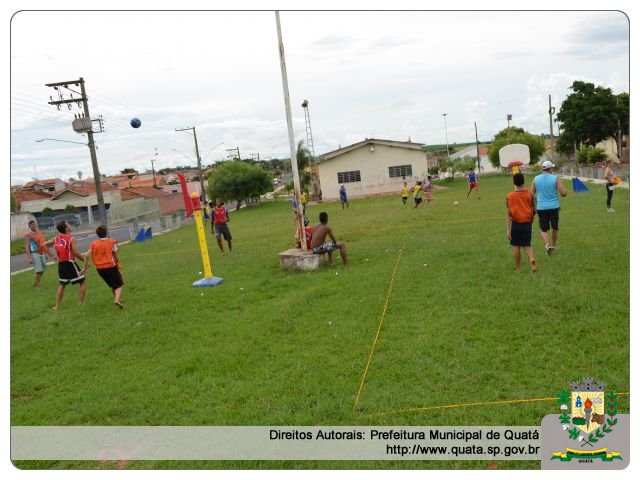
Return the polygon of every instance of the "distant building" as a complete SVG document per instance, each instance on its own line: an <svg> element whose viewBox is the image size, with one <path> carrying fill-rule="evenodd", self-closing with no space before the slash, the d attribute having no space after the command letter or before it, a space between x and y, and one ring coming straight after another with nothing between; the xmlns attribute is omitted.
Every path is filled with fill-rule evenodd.
<svg viewBox="0 0 640 480"><path fill-rule="evenodd" d="M433 166L428 163L427 156L420 143L379 139L366 139L360 142L321 155L317 167L323 199L331 200L338 199L340 186L344 184L350 198L373 196L400 192L404 180L413 185L416 180L425 178L429 167Z"/></svg>
<svg viewBox="0 0 640 480"><path fill-rule="evenodd" d="M500 171L500 169L493 166L490 161L488 156L489 148L488 146L480 146L476 150L476 145L472 145L460 151L450 155L451 158L456 159L461 159L465 157L478 157L478 149L480 156L480 173L487 173Z"/></svg>

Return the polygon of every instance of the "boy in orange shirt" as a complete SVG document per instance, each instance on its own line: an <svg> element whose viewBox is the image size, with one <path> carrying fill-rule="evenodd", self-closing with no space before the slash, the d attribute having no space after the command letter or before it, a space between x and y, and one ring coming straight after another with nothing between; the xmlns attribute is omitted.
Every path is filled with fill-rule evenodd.
<svg viewBox="0 0 640 480"><path fill-rule="evenodd" d="M506 204L507 208L506 225L507 236L513 248L513 254L515 262L515 272L519 272L521 263L521 248L523 248L529 259L533 273L536 272L538 268L531 245L532 228L533 218L536 212L536 207L534 198L530 190L523 187L524 183L524 176L521 172L513 175L513 182L516 188L506 196Z"/></svg>
<svg viewBox="0 0 640 480"><path fill-rule="evenodd" d="M120 267L117 254L118 250L118 245L115 239L107 237L108 230L104 224L97 227L96 232L99 238L91 243L88 250L85 254L85 262L83 272L89 267L92 257L98 273L112 290L114 297L114 305L121 309L125 306L121 303L120 299L124 283L120 271Z"/></svg>

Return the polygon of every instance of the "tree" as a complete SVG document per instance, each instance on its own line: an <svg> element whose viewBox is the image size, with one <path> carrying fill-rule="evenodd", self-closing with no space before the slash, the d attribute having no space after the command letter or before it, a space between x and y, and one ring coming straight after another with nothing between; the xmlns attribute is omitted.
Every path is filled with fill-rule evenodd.
<svg viewBox="0 0 640 480"><path fill-rule="evenodd" d="M13 193L10 194L11 199L10 210L13 213L17 213L19 210L19 203Z"/></svg>
<svg viewBox="0 0 640 480"><path fill-rule="evenodd" d="M620 128L623 135L629 135L630 122L629 119L629 93L624 92L616 96L617 106L617 110L618 118L620 122Z"/></svg>
<svg viewBox="0 0 640 480"><path fill-rule="evenodd" d="M119 172L123 175L130 174L136 174L137 176L138 172L133 168L126 168L122 170Z"/></svg>
<svg viewBox="0 0 640 480"><path fill-rule="evenodd" d="M538 136L527 132L523 129L518 127L511 127L502 130L496 134L494 139L489 148L489 157L491 164L495 167L500 166L499 157L499 150L503 147L510 144L523 144L529 146L530 158L530 164L535 165L538 161L540 156L544 153L545 149L544 141Z"/></svg>
<svg viewBox="0 0 640 480"><path fill-rule="evenodd" d="M272 180L268 173L260 167L247 164L248 163L237 161L230 161L218 165L215 171L210 174L208 182L209 185L208 190L209 198L214 198L219 197L226 201L231 200L237 200L237 209L239 209L242 202L248 198L255 198L273 189Z"/></svg>
<svg viewBox="0 0 640 480"><path fill-rule="evenodd" d="M604 149L588 146L584 146L578 153L577 158L578 163L592 164L597 163L607 159L607 155Z"/></svg>
<svg viewBox="0 0 640 480"><path fill-rule="evenodd" d="M575 143L579 146L584 145L594 146L609 137L615 137L618 129L618 119L623 125L624 119L624 104L616 103L616 98L620 103L620 98L613 95L611 88L597 87L592 83L574 81L571 87L574 93L570 94L563 102L557 117L562 124L560 138L564 137L564 143ZM628 94L627 98L627 109L626 124L628 129ZM624 102L624 96L621 100Z"/></svg>
<svg viewBox="0 0 640 480"><path fill-rule="evenodd" d="M66 211L71 212L75 212L77 209L78 208L73 205L69 204L67 204L64 209Z"/></svg>

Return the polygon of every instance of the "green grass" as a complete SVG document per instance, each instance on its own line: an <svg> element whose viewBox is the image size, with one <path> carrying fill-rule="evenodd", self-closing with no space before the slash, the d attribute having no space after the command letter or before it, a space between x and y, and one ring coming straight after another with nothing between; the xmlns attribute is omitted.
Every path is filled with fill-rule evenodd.
<svg viewBox="0 0 640 480"><path fill-rule="evenodd" d="M336 237L347 244L351 267L335 266L308 273L281 271L276 254L292 246L294 229L288 202L276 202L232 212L233 254L221 257L211 234L207 236L215 275L225 279L218 288L191 288L203 270L193 225L140 243L122 246L125 311L114 309L110 292L93 269L89 272L86 305L76 307L76 288L68 287L60 312L51 311L57 282L54 269L45 272L42 290L33 291L29 272L11 277L11 425L539 425L543 416L558 409L554 401L439 409L422 408L455 404L552 397L571 382L591 375L620 392L629 392L629 191L617 189L613 198L617 214L606 214L604 186L589 185L590 192L562 199L559 248L551 258L544 255L539 235L533 237L540 272L513 273L513 261L505 233L505 195L512 189L509 176L482 176L481 200L467 199L464 179L443 183L428 208L402 207L399 196L354 200L346 211L337 202L310 206L306 214L315 222L320 211L327 211ZM489 462L379 462L131 462L127 468L485 468ZM97 462L18 462L20 468L116 468ZM500 468L538 468L538 462L500 462ZM380 323L381 327L361 392L360 385ZM628 412L628 396L620 396L621 412Z"/></svg>
<svg viewBox="0 0 640 480"><path fill-rule="evenodd" d="M20 240L11 241L10 244L10 255L15 255L22 254L26 253L25 244L25 243L24 239L18 239Z"/></svg>

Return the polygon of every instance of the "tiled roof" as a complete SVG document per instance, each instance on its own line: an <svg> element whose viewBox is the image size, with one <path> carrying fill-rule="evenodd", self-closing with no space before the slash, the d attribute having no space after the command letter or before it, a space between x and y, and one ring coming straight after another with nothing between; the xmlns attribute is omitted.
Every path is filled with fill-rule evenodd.
<svg viewBox="0 0 640 480"><path fill-rule="evenodd" d="M47 200L53 197L49 194L40 191L24 190L15 190L14 195L17 201L20 202L36 200Z"/></svg>

